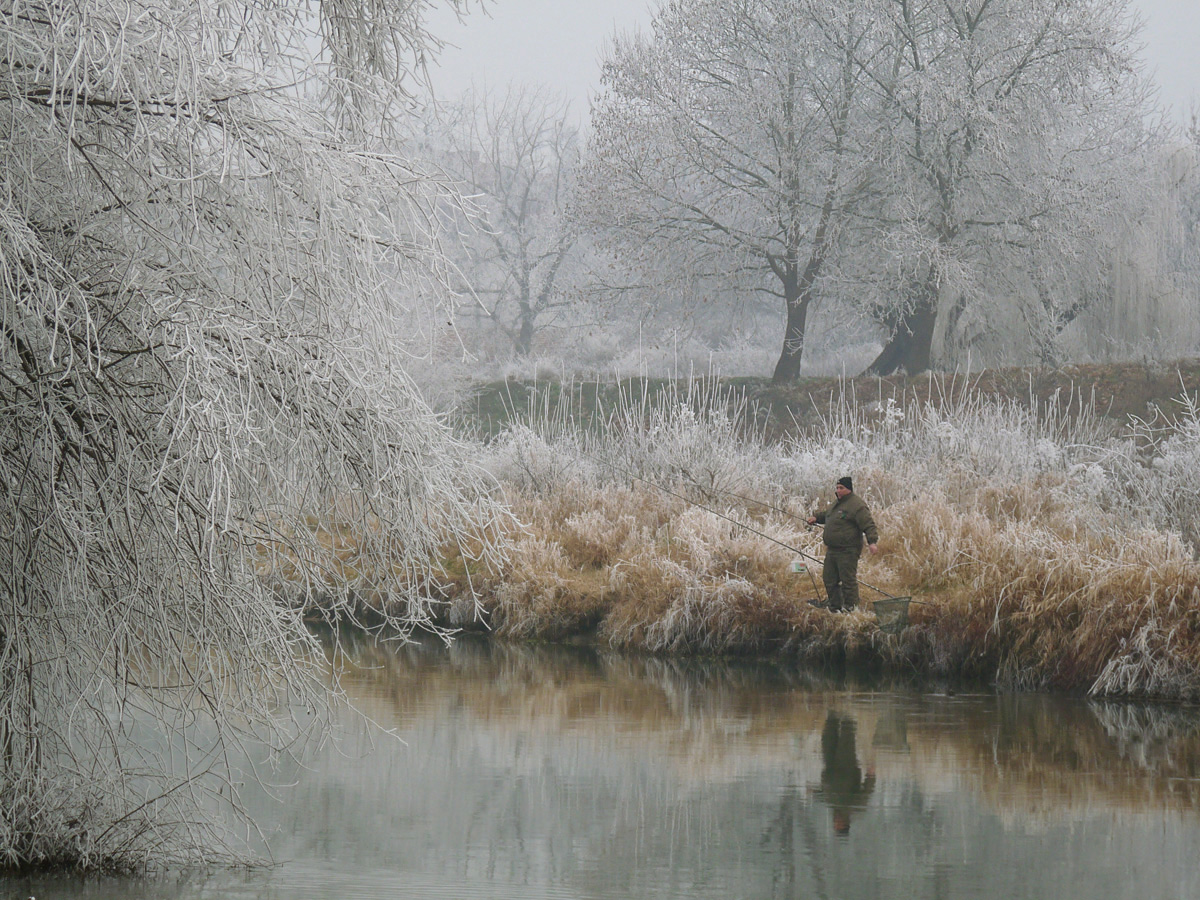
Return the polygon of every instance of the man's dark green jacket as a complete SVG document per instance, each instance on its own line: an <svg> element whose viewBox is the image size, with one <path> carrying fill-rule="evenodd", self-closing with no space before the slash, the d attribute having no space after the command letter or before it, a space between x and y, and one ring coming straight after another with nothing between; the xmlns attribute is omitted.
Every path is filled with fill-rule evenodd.
<svg viewBox="0 0 1200 900"><path fill-rule="evenodd" d="M869 544L878 543L878 533L872 516L865 502L856 493L850 493L836 502L828 509L817 513L815 517L818 523L824 525L823 543L830 548L837 550L861 550L864 535Z"/></svg>

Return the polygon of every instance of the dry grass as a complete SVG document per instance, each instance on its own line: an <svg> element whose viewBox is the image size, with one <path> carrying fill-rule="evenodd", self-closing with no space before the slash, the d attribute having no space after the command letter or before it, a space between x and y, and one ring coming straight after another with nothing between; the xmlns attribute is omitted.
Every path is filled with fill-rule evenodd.
<svg viewBox="0 0 1200 900"><path fill-rule="evenodd" d="M790 565L797 551L819 559L819 535L778 513L755 516L738 509L712 510L689 504L647 486L628 488L589 487L576 483L550 495L516 495L512 503L527 529L514 537L509 566L490 575L483 591L491 622L498 635L527 640L556 640L592 634L613 647L665 654L752 654L778 652L818 659L888 656L868 611L837 617L806 602L821 595L818 576L791 573Z"/></svg>
<svg viewBox="0 0 1200 900"><path fill-rule="evenodd" d="M1100 696L1200 699L1200 563L1180 521L1188 520L1200 434L1194 402L1173 427L1144 425L1106 442L1086 409L1073 420L1007 405L991 407L965 394L918 408L845 409L817 431L773 446L737 430L720 400L691 393L649 410L632 405L611 412L605 428L578 429L559 415L518 427L486 449L484 463L502 483L518 526L506 534L511 553L486 566L464 546L449 547L430 589L445 602L443 619L450 626L484 625L503 636L524 640L598 639L613 647L667 655L775 654L815 661L846 660L932 674L982 679L1006 688L1067 690ZM880 555L863 557L861 610L835 616L805 602L820 595L820 530L807 530L801 517L828 498L828 483L850 471L881 526ZM896 636L880 633L869 604L883 595L914 596L909 627ZM339 565L354 565L352 539L328 532ZM789 563L797 556L809 558L811 576L792 574Z"/></svg>
<svg viewBox="0 0 1200 900"><path fill-rule="evenodd" d="M819 557L817 537L779 515L753 518L743 510L711 511L657 494L651 488L589 491L575 484L565 494L516 502L529 530L515 538L511 565L485 584L485 603L498 634L524 639L553 640L593 634L614 647L669 654L787 654L812 659L852 659L986 679L1010 688L1084 690L1103 696L1200 698L1200 568L1183 542L1155 530L1117 531L1078 522L1067 505L1033 487L1007 492L1022 501L1000 515L995 491L980 492L977 505L964 511L937 497L905 501L880 511L882 554L863 560L861 579L892 594L916 595L909 628L897 638L880 634L868 607L874 592L863 589L864 609L850 616L834 616L804 602L818 593L819 566L812 563L813 579L791 573L792 548Z"/></svg>
<svg viewBox="0 0 1200 900"><path fill-rule="evenodd" d="M964 390L916 407L836 408L819 430L770 447L736 429L720 404L691 393L646 410L636 404L612 412L607 430L575 431L560 416L517 430L506 451L501 441L490 467L519 475L503 479L525 531L515 535L512 566L489 574L482 599L499 634L548 640L589 634L615 647L665 654L779 654L816 660L853 660L942 675L963 675L1018 689L1059 689L1104 695L1200 699L1200 564L1177 522L1186 517L1197 439L1196 404L1186 404L1177 424L1106 437L1092 410L1082 404L1074 415L986 402ZM850 471L873 509L883 535L879 557L864 557L860 575L864 608L848 616L831 615L804 602L818 594L819 565L812 561L813 578L789 572L794 555L821 556L818 532L805 530L800 517L820 499L835 476ZM909 628L896 637L879 633L868 603L884 593L916 597ZM1142 496L1170 497L1170 502L1143 502Z"/></svg>
<svg viewBox="0 0 1200 900"><path fill-rule="evenodd" d="M915 502L889 510L889 517L913 523L891 552L890 566L930 603L919 612L919 623L904 638L934 671L980 676L1014 688L1085 690L1101 696L1149 696L1190 699L1200 696L1200 567L1178 537L1147 529L1114 529L1111 522L1081 521L1071 510L1050 499L1026 506L1033 514L988 516L979 510L958 511L936 501ZM985 509L995 497L980 497Z"/></svg>

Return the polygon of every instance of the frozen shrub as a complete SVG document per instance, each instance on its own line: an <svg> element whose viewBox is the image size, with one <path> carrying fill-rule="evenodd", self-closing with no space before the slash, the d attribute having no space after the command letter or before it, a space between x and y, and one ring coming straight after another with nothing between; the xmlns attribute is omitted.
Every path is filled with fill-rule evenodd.
<svg viewBox="0 0 1200 900"><path fill-rule="evenodd" d="M743 487L748 455L754 452L755 444L746 440L739 425L739 411L728 409L735 402L727 393L717 390L714 385L692 380L684 393L672 384L652 398L643 384L642 392L623 391L615 409L608 415L604 430L589 443L590 452L610 467L614 479L634 477L662 487L682 490L698 497L711 497Z"/></svg>
<svg viewBox="0 0 1200 900"><path fill-rule="evenodd" d="M490 444L481 459L481 464L500 482L534 494L544 493L560 487L568 482L588 477L593 466L590 461L580 455L574 442L569 435L559 435L556 441L549 439L526 425L515 424Z"/></svg>
<svg viewBox="0 0 1200 900"><path fill-rule="evenodd" d="M1140 455L1127 454L1118 460L1118 475L1129 487L1128 501L1143 518L1159 526L1176 531L1192 545L1194 552L1200 552L1200 401L1184 394L1178 401L1179 408L1176 417L1168 417L1160 411L1149 421L1135 420L1131 427L1135 443L1141 450Z"/></svg>

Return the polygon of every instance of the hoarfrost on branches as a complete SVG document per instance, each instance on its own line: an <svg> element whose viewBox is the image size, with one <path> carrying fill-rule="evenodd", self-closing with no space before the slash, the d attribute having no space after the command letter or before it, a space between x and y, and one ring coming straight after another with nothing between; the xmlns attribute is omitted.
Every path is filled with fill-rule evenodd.
<svg viewBox="0 0 1200 900"><path fill-rule="evenodd" d="M546 91L510 85L502 94L471 90L456 102L428 109L423 122L424 142L435 161L470 200L470 208L460 208L456 223L465 238L459 264L463 291L470 298L459 315L460 331L469 353L485 358L491 331L500 334L509 352L526 359L534 352L536 337L557 320L561 320L571 301L571 283L577 248L577 231L567 217L579 159L579 135L569 122L567 102Z"/></svg>
<svg viewBox="0 0 1200 900"><path fill-rule="evenodd" d="M1136 63L1137 24L1126 0L963 0L949 3L867 0L828 3L811 0L678 0L660 8L651 37L617 38L604 66L604 91L596 101L583 207L590 225L620 253L623 265L655 275L664 258L686 260L693 280L739 298L758 292L783 299L785 340L773 377L780 382L797 378L813 325L850 333L868 323L884 346L870 367L878 373L917 372L956 361L960 354L1053 363L1060 333L1106 296L1117 245L1148 192L1150 94Z"/></svg>
<svg viewBox="0 0 1200 900"><path fill-rule="evenodd" d="M870 369L878 373L919 372L953 357L953 348L976 347L976 356L1032 346L1024 362L1052 363L1056 336L1107 291L1108 269L1121 232L1147 182L1149 88L1136 63L1138 23L1125 0L1001 0L931 3L881 0L871 6L881 26L877 51L857 58L867 68L884 135L879 197L872 211L881 225L870 255L859 261L859 282L869 286L876 317L887 330L887 342Z"/></svg>
<svg viewBox="0 0 1200 900"><path fill-rule="evenodd" d="M869 23L848 9L821 9L800 0L751 3L723 0L692 0L664 5L655 19L653 37L618 38L604 64L604 90L595 103L583 206L586 220L622 254L625 263L658 278L663 257L686 260L693 278L719 282L736 293L762 293L783 301L787 322L775 380L790 380L799 374L809 318L826 265L866 187L864 165L874 130L857 99L864 77L851 52L869 31Z"/></svg>
<svg viewBox="0 0 1200 900"><path fill-rule="evenodd" d="M4 101L0 255L0 863L124 867L213 858L230 832L211 815L221 805L237 810L237 762L248 739L285 753L305 730L292 711L319 710L326 703L324 654L301 620L314 597L332 619L354 614L356 598L372 597L401 631L433 627L427 590L439 546L459 539L490 552L488 486L392 361L407 326L396 313L441 295L445 278L434 225L441 188L389 149L370 127L404 101L380 87L412 69L432 40L421 25L428 4L338 0L319 4L331 64L323 70L307 59L313 8L305 2L4 0L0 5L0 94ZM350 105L307 100L321 71Z"/></svg>

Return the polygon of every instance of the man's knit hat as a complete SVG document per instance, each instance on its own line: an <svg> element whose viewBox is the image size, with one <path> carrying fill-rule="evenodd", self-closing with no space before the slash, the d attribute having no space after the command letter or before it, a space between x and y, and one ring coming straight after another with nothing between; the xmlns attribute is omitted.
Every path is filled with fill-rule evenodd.
<svg viewBox="0 0 1200 900"><path fill-rule="evenodd" d="M836 484L845 487L849 491L853 492L852 478L849 476L844 476L837 480Z"/></svg>

